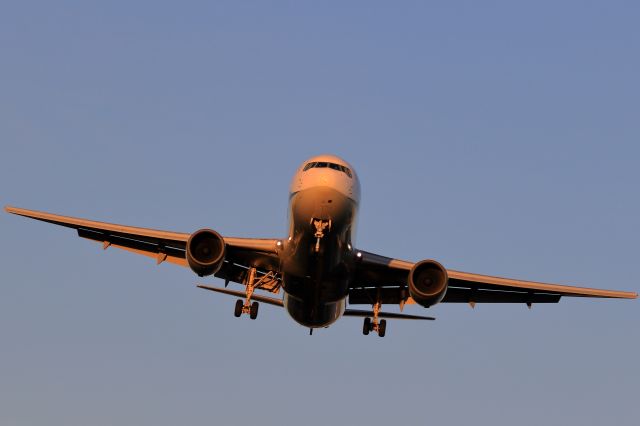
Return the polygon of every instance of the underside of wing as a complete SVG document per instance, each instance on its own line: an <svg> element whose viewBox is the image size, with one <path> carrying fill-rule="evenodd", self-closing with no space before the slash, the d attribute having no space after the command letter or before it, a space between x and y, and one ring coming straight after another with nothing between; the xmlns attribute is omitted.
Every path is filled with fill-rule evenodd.
<svg viewBox="0 0 640 426"><path fill-rule="evenodd" d="M550 296L554 295L559 296L586 297L603 298L616 298L633 299L637 297L637 293L632 292L563 285L528 281L497 277L463 272L452 270L448 270L449 282L449 289L457 288L482 291L486 294L497 291L506 292L519 292L527 294L532 294Z"/></svg>
<svg viewBox="0 0 640 426"><path fill-rule="evenodd" d="M7 206L5 210L10 213L62 226L75 229L80 237L101 243L104 249L114 247L155 259L158 264L167 262L188 268L186 257L187 243L191 234L128 226L73 217ZM277 253L279 240L223 237L227 252L223 265L215 276L232 282L245 283L249 268L256 268L257 279L262 279L265 289L272 291L278 287L279 279L274 272L278 265Z"/></svg>
<svg viewBox="0 0 640 426"><path fill-rule="evenodd" d="M522 303L530 305L534 303L557 303L562 296L581 297L635 299L638 293L633 292L588 288L503 278L451 270L447 270L448 280L448 288L441 303ZM357 278L349 295L349 304L374 304L378 299L381 303L396 304L415 303L410 296L408 289L409 274L411 273L414 263L382 256L372 253L362 251L357 253L360 260L358 264Z"/></svg>

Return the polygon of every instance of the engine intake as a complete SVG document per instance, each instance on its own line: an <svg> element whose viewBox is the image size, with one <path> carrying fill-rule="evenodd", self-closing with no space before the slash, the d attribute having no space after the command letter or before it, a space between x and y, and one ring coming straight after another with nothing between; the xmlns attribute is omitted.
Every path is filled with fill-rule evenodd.
<svg viewBox="0 0 640 426"><path fill-rule="evenodd" d="M210 229L202 229L193 233L189 238L186 247L186 259L191 269L200 276L208 276L214 274L219 271L224 261L226 252L226 248L224 240L222 236L216 232Z"/></svg>
<svg viewBox="0 0 640 426"><path fill-rule="evenodd" d="M444 298L448 285L448 275L446 269L438 262L431 260L424 260L415 264L409 273L408 279L409 291L412 298L419 304L424 307L428 307L437 304Z"/></svg>

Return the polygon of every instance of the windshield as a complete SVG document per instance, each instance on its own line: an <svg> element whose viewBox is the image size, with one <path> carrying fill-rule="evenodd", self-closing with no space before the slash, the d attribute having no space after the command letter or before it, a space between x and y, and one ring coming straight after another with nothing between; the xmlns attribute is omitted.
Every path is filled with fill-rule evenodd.
<svg viewBox="0 0 640 426"><path fill-rule="evenodd" d="M329 162L311 162L306 164L302 171L306 171L313 168L328 168L345 173L348 177L352 178L352 174L349 168L341 165Z"/></svg>

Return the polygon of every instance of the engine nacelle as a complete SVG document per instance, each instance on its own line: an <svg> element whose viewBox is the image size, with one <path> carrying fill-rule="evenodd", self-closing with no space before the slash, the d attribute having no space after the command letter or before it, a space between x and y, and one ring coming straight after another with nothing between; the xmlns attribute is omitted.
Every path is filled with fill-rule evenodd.
<svg viewBox="0 0 640 426"><path fill-rule="evenodd" d="M424 307L428 307L437 304L444 298L448 285L448 275L446 269L438 262L431 260L424 260L415 264L409 273L408 282L410 296L419 304Z"/></svg>
<svg viewBox="0 0 640 426"><path fill-rule="evenodd" d="M216 232L210 229L202 229L193 233L189 238L186 247L186 259L191 269L200 276L208 276L214 274L219 271L225 258L226 250L226 246L223 237Z"/></svg>

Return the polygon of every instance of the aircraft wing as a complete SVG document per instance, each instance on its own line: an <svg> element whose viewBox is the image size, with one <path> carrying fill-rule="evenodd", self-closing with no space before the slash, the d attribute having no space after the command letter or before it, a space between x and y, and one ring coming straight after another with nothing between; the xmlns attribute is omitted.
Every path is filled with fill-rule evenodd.
<svg viewBox="0 0 640 426"><path fill-rule="evenodd" d="M102 243L104 249L111 247L117 248L156 259L158 265L164 261L182 266L188 267L186 259L186 244L191 234L128 226L90 220L7 206L5 210L10 213L75 229L80 237ZM223 266L215 276L230 281L242 283L249 267L257 267L258 278L275 270L278 264L276 239L258 239L223 237L227 248L227 254ZM277 283L272 281L275 288Z"/></svg>
<svg viewBox="0 0 640 426"><path fill-rule="evenodd" d="M527 303L557 303L562 296L581 297L637 299L637 293L633 292L599 289L528 281L462 272L453 270L447 270L449 279L447 292L441 303ZM349 304L371 304L377 296L384 303L401 304L415 302L409 297L407 287L409 273L414 263L382 256L372 253L360 251L356 282L350 292Z"/></svg>

